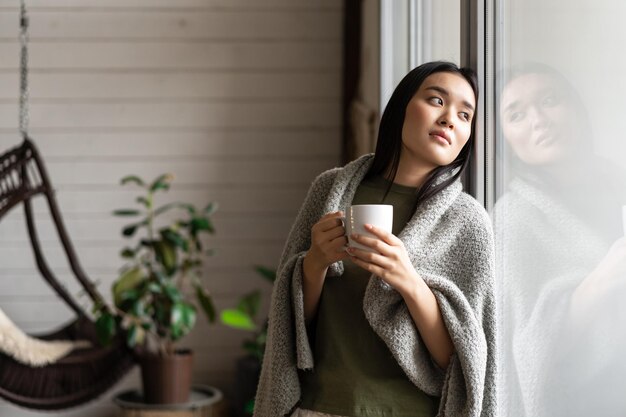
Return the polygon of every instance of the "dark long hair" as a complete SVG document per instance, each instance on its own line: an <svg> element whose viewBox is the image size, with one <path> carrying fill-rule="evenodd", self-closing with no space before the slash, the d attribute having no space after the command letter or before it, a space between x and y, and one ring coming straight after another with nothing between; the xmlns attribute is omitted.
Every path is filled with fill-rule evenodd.
<svg viewBox="0 0 626 417"><path fill-rule="evenodd" d="M367 176L372 177L381 175L391 180L386 191L385 196L387 195L396 176L402 148L402 132L407 106L426 78L434 73L447 72L462 76L470 85L478 103L478 82L475 72L469 68L460 68L454 63L442 61L436 61L420 65L408 73L400 82L389 99L382 116L379 129L374 159ZM449 164L435 168L428 176L422 187L418 190L415 208L425 201L431 198L451 184L459 177L469 162L474 141L476 118L475 114L471 124L471 133L469 139L455 160ZM442 177L446 179L440 181Z"/></svg>

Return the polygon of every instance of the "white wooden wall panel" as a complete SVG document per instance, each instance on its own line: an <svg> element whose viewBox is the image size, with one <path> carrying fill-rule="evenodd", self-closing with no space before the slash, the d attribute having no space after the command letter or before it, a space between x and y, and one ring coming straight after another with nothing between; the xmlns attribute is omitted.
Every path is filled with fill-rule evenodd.
<svg viewBox="0 0 626 417"><path fill-rule="evenodd" d="M31 64L33 69L48 68L54 70L74 70L78 69L95 71L110 70L130 70L152 72L179 70L229 70L237 72L255 70L339 70L341 63L341 47L339 41L253 41L229 42L209 41L198 42L189 40L175 41L98 41L74 42L52 40L50 41L33 41L31 48ZM0 48L0 57L17 57L19 49L17 43L1 43ZM3 58L0 62L0 69L16 69L19 61L7 60Z"/></svg>
<svg viewBox="0 0 626 417"><path fill-rule="evenodd" d="M140 98L153 99L178 99L182 98L211 99L217 98L226 99L240 98L245 99L288 99L339 98L341 93L339 75L335 69L325 72L250 72L144 73L123 73L95 72L83 73L78 71L58 73L52 72L33 72L30 78L31 98L35 104L41 99L136 99ZM17 93L18 75L15 71L0 73L0 99L14 99Z"/></svg>
<svg viewBox="0 0 626 417"><path fill-rule="evenodd" d="M284 185L278 188L271 185L236 186L225 184L216 184L209 187L201 186L178 186L177 192L170 192L161 199L164 203L178 201L185 201L195 204L202 204L208 201L217 201L220 205L222 211L228 210L228 213L247 214L252 215L293 214L302 202L306 191L306 184ZM86 218L92 218L94 214L110 213L115 209L131 204L137 195L137 191L129 191L127 186L123 189L116 184L99 185L55 187L57 191L57 200L60 204L61 210L67 217ZM42 199L36 199L33 205L38 216L43 216L47 214L46 205ZM89 192L89 200L85 201L84 192ZM19 211L15 210L8 216L19 215ZM275 206L280 201L280 207Z"/></svg>
<svg viewBox="0 0 626 417"><path fill-rule="evenodd" d="M39 150L45 154L48 161L77 156L84 158L131 157L208 157L217 158L230 157L245 158L262 156L266 158L282 158L301 155L303 149L307 149L307 154L314 157L335 156L339 135L337 128L282 128L272 127L268 129L253 128L245 129L238 128L229 130L217 128L210 130L194 131L178 129L170 129L164 132L162 128L151 132L139 131L126 131L77 133L68 131L61 133L32 129L33 135L37 137ZM0 133L0 145L4 150L20 141L14 133Z"/></svg>
<svg viewBox="0 0 626 417"><path fill-rule="evenodd" d="M285 239L284 232L291 226L289 219L282 216L264 216L261 220L259 216L239 215L226 215L218 212L213 219L218 226L218 235L224 235L234 239L260 239L264 238L279 239ZM65 223L70 234L76 237L72 240L78 244L87 241L108 241L118 244L121 236L120 230L123 226L133 222L132 218L115 218L106 213L101 216L85 219L69 217ZM0 244L15 244L19 242L28 242L28 237L24 232L24 219L12 217L0 222ZM40 239L42 243L55 242L57 239L56 230L51 220L45 219L37 222Z"/></svg>
<svg viewBox="0 0 626 417"><path fill-rule="evenodd" d="M31 123L33 128L88 128L97 129L102 127L119 128L145 127L149 128L174 127L188 128L223 127L258 127L265 128L274 126L283 127L338 127L339 119L339 104L335 101L322 101L282 102L238 99L234 101L210 102L168 99L167 102L145 102L141 100L127 100L120 102L77 102L58 99L55 103L33 103L31 110ZM15 104L0 104L0 126L5 127L13 126L17 117L17 110Z"/></svg>
<svg viewBox="0 0 626 417"><path fill-rule="evenodd" d="M336 0L70 0L27 0L31 10L31 133L45 158L69 232L82 264L108 300L110 287L123 263L118 254L125 242L119 231L128 219L113 218L112 210L133 205L138 189L119 186L119 178L132 172L148 178L170 171L176 176L174 189L160 196L160 202L187 201L200 205L216 200L220 208L214 219L218 233L204 242L217 253L206 259L205 281L220 308L231 307L241 294L259 288L264 295L263 313L267 311L271 286L251 269L254 264L275 265L291 225L313 177L339 163L340 133L342 3ZM26 331L43 331L60 325L72 315L37 274L25 230L23 213L15 209L0 222L0 307ZM229 394L234 376L234 362L241 353L240 344L246 334L221 326L210 326L202 321L183 343L196 351L195 382L216 385ZM17 0L0 0L0 151L20 143L17 131L18 80ZM87 309L89 304L72 278L42 198L34 203L41 240L50 264L68 290ZM114 416L115 410L110 401L115 392L140 385L135 370L112 390L91 404L54 415L71 416ZM28 411L0 402L0 416L37 417L49 414Z"/></svg>
<svg viewBox="0 0 626 417"><path fill-rule="evenodd" d="M328 9L337 10L341 8L341 2L334 0L265 0L261 1L253 0L178 0L174 3L170 0L109 0L105 2L101 0L53 0L30 0L29 3L33 9L84 8L90 10L103 10L120 8L125 10L137 8L142 10L163 9L171 10L214 9L259 10L294 10L324 10ZM16 0L0 0L0 7L14 7Z"/></svg>
<svg viewBox="0 0 626 417"><path fill-rule="evenodd" d="M338 21L342 16L334 11L277 11L273 10L249 12L240 10L184 11L126 11L122 14L117 12L95 11L85 11L78 14L67 14L67 10L49 11L39 11L35 9L30 14L32 25L31 37L32 41L55 39L77 39L83 41L87 38L137 40L173 39L208 40L270 39L280 41L291 39L311 40L316 39L339 40L341 27ZM6 12L0 19L0 38L13 38L18 29L18 20ZM319 31L324 26L327 30Z"/></svg>

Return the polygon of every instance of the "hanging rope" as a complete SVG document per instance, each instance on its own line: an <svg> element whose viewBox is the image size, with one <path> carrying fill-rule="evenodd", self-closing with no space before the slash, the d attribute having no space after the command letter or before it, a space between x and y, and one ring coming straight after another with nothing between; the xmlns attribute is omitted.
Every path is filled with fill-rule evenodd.
<svg viewBox="0 0 626 417"><path fill-rule="evenodd" d="M28 85L28 27L29 23L26 9L25 0L21 0L20 19L20 39L21 49L20 72L20 81L19 126L20 132L25 140L28 136L29 114L28 100L29 96Z"/></svg>

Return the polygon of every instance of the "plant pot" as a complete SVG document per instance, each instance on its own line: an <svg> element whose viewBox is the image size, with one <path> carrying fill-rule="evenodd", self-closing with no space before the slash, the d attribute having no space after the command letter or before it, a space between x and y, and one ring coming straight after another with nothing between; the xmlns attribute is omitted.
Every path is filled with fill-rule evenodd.
<svg viewBox="0 0 626 417"><path fill-rule="evenodd" d="M236 369L234 396L234 406L236 410L236 416L239 417L251 416L253 414L247 408L251 401L253 402L255 397L261 369L261 363L256 357L250 356L246 356L237 360Z"/></svg>
<svg viewBox="0 0 626 417"><path fill-rule="evenodd" d="M165 355L149 354L145 353L140 356L140 362L143 386L143 393L144 401L149 404L163 404L184 403L188 401L191 387L193 364L193 354L191 350L187 349L176 350L173 355Z"/></svg>

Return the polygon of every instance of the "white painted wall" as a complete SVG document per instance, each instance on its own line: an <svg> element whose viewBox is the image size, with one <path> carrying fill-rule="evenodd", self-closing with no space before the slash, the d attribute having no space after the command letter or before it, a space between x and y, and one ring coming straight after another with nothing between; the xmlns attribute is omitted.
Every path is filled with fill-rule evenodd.
<svg viewBox="0 0 626 417"><path fill-rule="evenodd" d="M271 288L251 270L251 264L275 265L296 212L312 179L320 172L338 164L340 149L341 52L342 2L333 0L97 0L31 0L31 133L45 158L67 225L85 269L106 295L122 261L117 254L124 243L119 231L124 223L110 214L113 209L132 205L137 190L118 186L119 178L132 172L148 178L167 171L176 174L175 187L162 201L183 200L201 204L214 200L221 206L215 217L217 235L208 242L218 253L207 260L206 285L213 291L219 309L233 305L238 296L257 287L264 289L266 310ZM23 330L36 331L50 330L71 317L71 313L36 274L21 213L15 210L0 222L0 306ZM20 143L17 130L18 98L18 0L0 0L0 151ZM195 382L215 385L228 392L233 379L234 362L240 352L241 333L217 325L210 328L202 322L184 342L196 351ZM36 206L42 237L50 262L75 296L79 287L69 279L69 273L42 203ZM110 399L120 389L139 386L136 370L99 401L59 415L114 415ZM0 416L29 416L50 415L31 412L0 402Z"/></svg>

